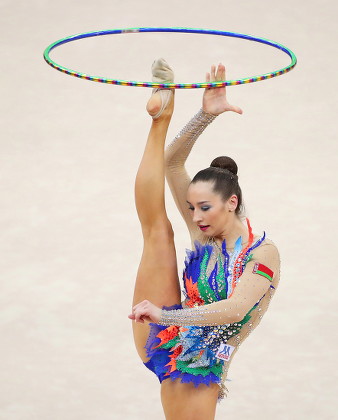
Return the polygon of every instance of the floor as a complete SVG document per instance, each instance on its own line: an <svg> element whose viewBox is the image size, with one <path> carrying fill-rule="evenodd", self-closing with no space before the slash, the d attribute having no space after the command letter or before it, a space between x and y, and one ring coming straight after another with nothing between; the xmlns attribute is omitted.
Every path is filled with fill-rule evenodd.
<svg viewBox="0 0 338 420"><path fill-rule="evenodd" d="M70 35L97 30L140 27L186 27L222 30L254 35L280 42L295 52L299 62L292 72L274 79L228 88L228 100L244 109L244 115L222 114L202 135L186 165L191 174L208 165L217 155L228 154L237 161L247 212L256 233L264 231L279 247L282 264L281 283L261 324L240 349L229 371L229 397L217 407L217 419L327 420L336 418L337 398L335 328L337 321L337 282L332 275L337 249L335 216L337 212L336 54L334 50L337 4L333 1L244 2L175 0L158 6L149 0L79 2L39 0L0 1L1 60L0 165L1 178L0 301L1 361L0 420L106 420L163 419L157 379L142 366L135 352L128 316L142 243L134 202L134 179L150 123L144 108L151 89L104 85L70 77L47 66L42 57L44 49L53 42ZM152 60L163 55L174 68L177 82L200 82L212 63L224 62L230 79L251 76L285 67L290 59L280 50L248 41L209 35L155 33L143 34L133 33L80 40L57 48L50 54L57 63L85 73L119 79L149 81ZM168 136L168 142L201 107L202 89L176 91L176 108ZM179 270L183 269L184 250L190 246L187 232L168 191L167 204L176 235Z"/></svg>

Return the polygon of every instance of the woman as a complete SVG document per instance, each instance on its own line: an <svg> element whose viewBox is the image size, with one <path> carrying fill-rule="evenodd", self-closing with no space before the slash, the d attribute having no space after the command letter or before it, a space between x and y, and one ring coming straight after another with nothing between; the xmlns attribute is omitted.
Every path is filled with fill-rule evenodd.
<svg viewBox="0 0 338 420"><path fill-rule="evenodd" d="M279 256L275 246L263 236L253 236L248 220L245 225L241 220L242 197L237 175L237 164L230 158L222 157L214 160L209 168L200 171L191 182L184 167L184 163L198 137L217 115L229 111L241 114L241 109L228 103L225 88L205 89L203 100L203 107L174 140L164 153L164 145L167 131L173 111L174 91L158 90L154 92L147 105L147 111L153 118L152 124L142 160L137 174L135 186L135 199L144 239L144 248L136 280L132 315L135 344L140 357L148 368L155 372L161 383L161 398L166 420L205 420L214 419L217 400L224 395L224 383L231 360L243 339L256 327L265 312L279 280ZM182 303L177 271L177 265L173 231L165 210L164 193L165 166L167 179L177 206L187 225L190 233L193 249L187 256L184 273L184 292L186 299ZM153 63L153 81L173 81L173 73L165 61L161 59ZM220 64L216 69L213 65L205 81L225 80L225 67Z"/></svg>

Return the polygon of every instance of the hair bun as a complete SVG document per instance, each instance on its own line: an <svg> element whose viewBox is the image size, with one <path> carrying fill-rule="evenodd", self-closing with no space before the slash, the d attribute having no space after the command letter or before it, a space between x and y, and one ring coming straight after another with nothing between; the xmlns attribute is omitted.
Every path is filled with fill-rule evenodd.
<svg viewBox="0 0 338 420"><path fill-rule="evenodd" d="M226 156L221 156L216 158L211 162L210 167L215 167L223 169L225 169L236 175L237 175L238 169L236 162L231 158Z"/></svg>

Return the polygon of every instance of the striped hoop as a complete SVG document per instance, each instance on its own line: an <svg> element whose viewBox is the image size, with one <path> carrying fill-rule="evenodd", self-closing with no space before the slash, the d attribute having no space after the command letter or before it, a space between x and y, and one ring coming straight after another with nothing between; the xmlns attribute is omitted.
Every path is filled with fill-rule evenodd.
<svg viewBox="0 0 338 420"><path fill-rule="evenodd" d="M188 28L130 28L128 29L120 29L99 31L89 32L71 36L58 40L47 47L44 52L44 59L50 66L66 74L86 80L115 85L140 87L159 88L182 89L203 88L207 88L229 86L251 83L268 79L285 74L291 70L296 66L297 59L294 53L286 47L276 42L253 36L237 33L213 30L209 30ZM189 33L214 35L240 38L265 44L279 49L285 53L291 58L291 62L288 66L278 70L263 74L239 79L212 82L184 83L160 83L136 81L131 81L107 78L99 76L94 76L76 71L62 66L53 61L50 57L50 52L57 47L63 44L85 38L107 35L131 33L141 33L144 32L168 32Z"/></svg>

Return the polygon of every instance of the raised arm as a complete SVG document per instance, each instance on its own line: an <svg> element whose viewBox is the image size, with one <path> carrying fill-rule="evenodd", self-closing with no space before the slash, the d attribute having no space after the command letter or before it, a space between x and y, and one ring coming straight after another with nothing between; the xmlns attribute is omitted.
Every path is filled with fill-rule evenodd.
<svg viewBox="0 0 338 420"><path fill-rule="evenodd" d="M217 88L205 89L203 97L203 105L201 109L189 122L181 131L167 148L165 152L166 176L167 180L177 207L186 223L193 241L200 232L197 227L192 221L186 200L187 192L191 180L185 168L185 163L197 139L209 124L220 114L227 111L232 111L241 114L242 110L238 107L230 105L227 101L226 96L226 92L225 88ZM225 80L225 68L222 64L218 64L217 71L215 66L211 66L211 72L206 74L206 82Z"/></svg>
<svg viewBox="0 0 338 420"><path fill-rule="evenodd" d="M197 139L207 126L209 124L216 118L216 116L208 113L201 109L189 122L181 131L167 148L165 152L165 164L166 178L177 207L186 223L193 241L196 236L199 232L197 226L193 223L186 200L188 187L189 187L191 180L185 167L185 163Z"/></svg>

